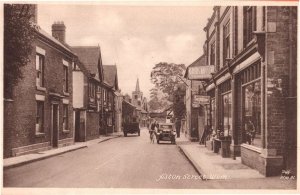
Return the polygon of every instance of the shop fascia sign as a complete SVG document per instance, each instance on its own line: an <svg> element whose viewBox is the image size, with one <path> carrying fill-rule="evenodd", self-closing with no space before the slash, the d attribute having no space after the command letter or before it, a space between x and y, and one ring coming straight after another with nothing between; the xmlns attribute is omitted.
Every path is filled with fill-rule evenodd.
<svg viewBox="0 0 300 195"><path fill-rule="evenodd" d="M192 107L197 108L201 106L199 105L206 105L210 104L210 96L197 95L193 95Z"/></svg>
<svg viewBox="0 0 300 195"><path fill-rule="evenodd" d="M207 66L203 66L189 67L188 70L189 68L188 73L189 73L188 76L189 79L211 79L211 73L215 73L214 72L215 67L212 65L205 65Z"/></svg>

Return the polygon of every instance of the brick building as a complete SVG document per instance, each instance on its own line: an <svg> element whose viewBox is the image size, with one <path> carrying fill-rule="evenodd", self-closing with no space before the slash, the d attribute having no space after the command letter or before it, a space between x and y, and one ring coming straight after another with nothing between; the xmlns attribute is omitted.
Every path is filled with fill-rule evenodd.
<svg viewBox="0 0 300 195"><path fill-rule="evenodd" d="M14 88L12 99L4 101L4 157L16 156L28 153L41 151L62 146L73 144L74 140L73 124L72 99L73 88L72 87L72 71L73 59L77 56L65 45L65 36L61 36L60 27L64 27L63 22L58 25L54 25L52 29L54 37L40 29L35 32L35 39L32 47L34 48L30 58L30 62L21 69L24 77ZM53 37L60 38L59 41Z"/></svg>
<svg viewBox="0 0 300 195"><path fill-rule="evenodd" d="M213 8L213 13L204 29L206 33L206 41L204 47L206 57L206 66L214 66L214 72L205 87L207 93L210 97L210 106L208 110L212 132L215 136L214 145L218 145L216 140L229 141L229 146L225 144L232 157L241 156L242 162L267 176L280 174L282 169L290 170L296 175L296 149L297 145L296 134L297 124L296 119L297 91L296 84L297 76L296 72L297 62L297 7L269 6L247 6L243 7L217 6ZM226 151L226 147L221 150Z"/></svg>

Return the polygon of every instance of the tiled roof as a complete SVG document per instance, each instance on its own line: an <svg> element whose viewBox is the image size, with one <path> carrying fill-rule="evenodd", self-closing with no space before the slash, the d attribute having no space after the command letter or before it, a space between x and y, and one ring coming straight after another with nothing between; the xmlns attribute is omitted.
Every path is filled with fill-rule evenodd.
<svg viewBox="0 0 300 195"><path fill-rule="evenodd" d="M114 87L117 89L118 89L118 85L117 81L118 82L116 77L117 75L117 69L116 65L103 65L104 82L109 85L109 86Z"/></svg>
<svg viewBox="0 0 300 195"><path fill-rule="evenodd" d="M198 58L198 59L188 66L188 67L192 67L201 66L207 65L206 62L205 55L203 55Z"/></svg>
<svg viewBox="0 0 300 195"><path fill-rule="evenodd" d="M82 62L86 68L91 74L95 74L95 78L98 80L100 80L98 68L98 63L102 63L98 60L101 60L100 52L100 48L97 46L75 46L71 48L78 57L81 63Z"/></svg>

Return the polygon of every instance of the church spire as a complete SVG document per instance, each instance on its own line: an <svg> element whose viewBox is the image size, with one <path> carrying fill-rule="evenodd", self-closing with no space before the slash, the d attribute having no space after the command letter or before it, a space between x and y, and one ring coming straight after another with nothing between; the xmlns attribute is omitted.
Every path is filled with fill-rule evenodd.
<svg viewBox="0 0 300 195"><path fill-rule="evenodd" d="M136 88L135 92L136 90L136 92L140 92L139 83L139 79L137 77Z"/></svg>

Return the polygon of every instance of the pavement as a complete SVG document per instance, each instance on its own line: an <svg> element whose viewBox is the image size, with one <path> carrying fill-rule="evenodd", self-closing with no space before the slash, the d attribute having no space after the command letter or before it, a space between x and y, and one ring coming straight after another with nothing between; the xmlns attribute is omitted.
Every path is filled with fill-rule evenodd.
<svg viewBox="0 0 300 195"><path fill-rule="evenodd" d="M223 158L218 154L214 153L213 151L209 150L203 145L201 145L197 142L189 142L187 138L184 135L177 139L177 144L182 151L189 160L197 170L201 174L204 179L242 179L261 178L265 177L256 170L249 167L243 164L240 157L237 157L235 161L231 158Z"/></svg>
<svg viewBox="0 0 300 195"><path fill-rule="evenodd" d="M97 139L92 140L84 142L76 142L72 145L62 147L45 151L28 154L15 157L7 158L3 160L3 168L6 169L15 167L19 166L33 162L49 158L58 155L69 152L88 147L92 145L96 144L115 138L122 136L123 134L122 132L118 132L116 133L110 134L106 136L101 136Z"/></svg>
<svg viewBox="0 0 300 195"><path fill-rule="evenodd" d="M182 134L181 137L176 139L176 144L184 154L199 174L205 180L214 181L218 182L215 184L220 184L221 181L230 181L232 185L237 182L240 188L245 188L253 186L258 186L257 182L265 188L271 188L275 186L280 189L291 189L296 188L297 184L297 179L290 180L286 180L279 176L267 177L261 174L256 170L242 164L240 156L235 159L229 158L222 158L220 154L217 154L212 151L208 149L203 145L201 145L197 142L193 142L189 141L186 135Z"/></svg>

